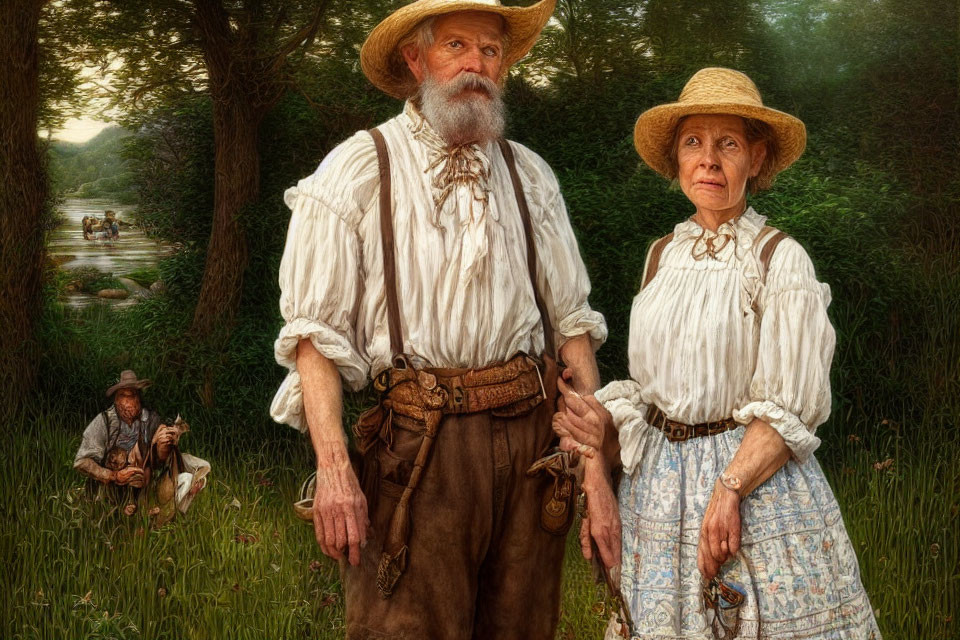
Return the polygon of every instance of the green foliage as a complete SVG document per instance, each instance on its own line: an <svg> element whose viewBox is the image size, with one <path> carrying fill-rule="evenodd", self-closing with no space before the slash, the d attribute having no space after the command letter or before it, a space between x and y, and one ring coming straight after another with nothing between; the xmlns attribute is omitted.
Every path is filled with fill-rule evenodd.
<svg viewBox="0 0 960 640"><path fill-rule="evenodd" d="M649 244L693 212L687 198L638 161L631 135L637 114L656 104L675 100L690 74L702 65L733 65L754 77L768 104L801 116L810 132L806 155L751 204L805 246L832 293L831 317L838 339L832 378L834 410L818 454L836 491L885 637L956 638L948 616L958 608L957 556L957 426L960 422L960 250L958 151L957 7L949 0L907 6L902 0L640 1L562 0L540 43L508 80L509 136L539 152L556 171L591 280L593 306L606 314L611 336L598 355L603 380L625 377L629 312ZM160 49L155 60L131 58L127 90L172 71L176 77L148 92L132 116L138 131L123 143L122 155L139 193L137 220L150 235L179 243L179 250L156 269L168 291L122 312L98 305L74 314L50 300L43 319L42 399L61 398L76 423L102 409L104 390L125 367L155 380L149 402L195 419L198 448L224 474L185 530L154 532L112 561L91 539L119 540L130 533L115 523L106 533L75 523L59 498L52 510L70 531L68 566L125 566L144 548L170 555L176 568L161 569L164 585L124 583L71 610L33 603L17 608L16 620L30 626L46 611L78 634L132 634L130 623L161 638L178 624L233 629L231 613L264 636L338 635L339 604L318 606L337 590L328 565L316 576L302 568L317 554L306 529L293 533L280 518L310 457L297 437L268 423L267 408L284 371L273 362L273 341L279 328L277 273L289 218L282 192L310 173L338 142L395 114L400 106L374 89L359 72L357 49L371 26L400 2L357 1L333 7L310 55L293 55L287 79L292 90L268 113L261 128L261 197L239 214L250 248L240 312L224 349L194 347L188 333L201 282L213 208L213 134L211 102L196 74L197 43L174 14L179 3L150 0L156 33L184 47L184 64L172 49ZM566 579L560 637L599 637L605 609L581 562ZM56 422L44 441L60 453L41 458L64 500L71 480L65 466L80 428ZM76 579L35 571L16 587L25 599L46 584L81 599L94 577L80 568ZM218 580L203 568L225 557L253 567ZM255 533L261 541L244 556L223 530ZM119 611L121 595L133 594L141 613L102 620L102 610ZM263 470L280 487L272 493L250 486L249 469ZM123 30L118 50L141 45L146 32ZM252 508L247 520L223 507L233 495ZM24 511L45 531L61 530L36 509ZM370 396L347 397L347 423ZM110 47L108 20L97 27L102 46ZM273 527L282 531L283 550L268 542ZM119 20L127 25L142 20L125 7ZM200 397L213 387L216 406L204 407ZM62 541L44 538L41 549L57 549ZM280 604L265 612L256 608L261 600ZM166 601L155 596L160 585L169 590ZM251 586L231 591L244 577ZM872 468L889 457L893 467ZM86 2L67 3L82 13Z"/></svg>
<svg viewBox="0 0 960 640"><path fill-rule="evenodd" d="M104 273L94 267L86 266L58 272L57 276L58 288L61 292L67 288L89 294L94 294L104 289L124 289L123 284L110 273Z"/></svg>
<svg viewBox="0 0 960 640"><path fill-rule="evenodd" d="M48 148L47 155L51 169L52 187L53 192L81 198L111 198L125 204L137 201L134 191L135 175L130 169L123 151L131 133L119 127L109 127L87 142L79 144L54 141Z"/></svg>

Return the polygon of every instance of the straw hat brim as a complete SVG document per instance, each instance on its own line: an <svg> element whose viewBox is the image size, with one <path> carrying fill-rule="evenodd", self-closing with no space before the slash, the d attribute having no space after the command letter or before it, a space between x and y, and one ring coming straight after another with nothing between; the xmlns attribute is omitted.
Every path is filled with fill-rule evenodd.
<svg viewBox="0 0 960 640"><path fill-rule="evenodd" d="M403 78L396 76L396 70L391 63L398 43L422 21L431 17L462 11L477 11L493 13L502 16L506 24L509 37L508 45L503 52L503 72L526 55L535 43L554 9L557 0L543 0L528 7L502 6L473 1L418 0L400 8L382 21L370 34L362 46L360 53L361 68L369 80L388 95L402 99L406 97L406 88Z"/></svg>
<svg viewBox="0 0 960 640"><path fill-rule="evenodd" d="M734 115L763 121L772 127L778 146L777 159L771 170L774 174L786 169L802 155L806 142L806 129L802 121L791 115L772 108L732 102L718 102L702 103L676 102L654 107L641 114L636 123L634 133L634 144L642 159L659 174L672 179L676 172L669 158L670 145L673 144L676 128L680 119L686 116L711 114Z"/></svg>
<svg viewBox="0 0 960 640"><path fill-rule="evenodd" d="M316 472L313 472L302 484L300 490L298 500L294 502L293 507L295 514L299 519L313 523L313 499L316 489Z"/></svg>

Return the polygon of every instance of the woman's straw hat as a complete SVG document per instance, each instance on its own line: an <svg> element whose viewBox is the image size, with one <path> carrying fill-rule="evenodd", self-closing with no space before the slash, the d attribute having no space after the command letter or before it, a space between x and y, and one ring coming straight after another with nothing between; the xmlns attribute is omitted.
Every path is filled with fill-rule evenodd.
<svg viewBox="0 0 960 640"><path fill-rule="evenodd" d="M636 123L634 134L635 147L644 161L657 172L671 179L675 177L676 168L670 158L670 147L674 141L675 131L680 119L686 116L701 114L731 114L766 122L772 129L777 142L776 160L763 168L771 177L791 165L803 152L806 141L806 130L802 121L786 113L764 106L759 91L750 78L741 72L725 68L712 67L702 69L693 75L684 87L677 102L656 106L641 114Z"/></svg>
<svg viewBox="0 0 960 640"><path fill-rule="evenodd" d="M502 6L499 0L418 0L402 7L383 20L370 34L361 48L360 59L363 72L372 83L387 94L399 98L407 98L406 83L394 61L398 43L422 21L431 17L459 11L484 11L502 16L507 26L508 42L503 55L504 71L524 56L532 47L553 11L556 0L542 0L529 7Z"/></svg>

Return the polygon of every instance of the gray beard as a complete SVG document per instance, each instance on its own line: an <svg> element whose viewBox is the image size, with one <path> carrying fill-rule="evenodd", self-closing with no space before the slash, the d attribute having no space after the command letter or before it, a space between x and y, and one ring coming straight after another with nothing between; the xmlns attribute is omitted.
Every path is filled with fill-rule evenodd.
<svg viewBox="0 0 960 640"><path fill-rule="evenodd" d="M505 111L500 89L495 83L481 75L465 72L442 85L428 74L421 85L419 92L421 112L427 121L448 145L456 146L474 143L484 144L502 137L505 124ZM469 87L485 90L489 97L474 94L457 95Z"/></svg>

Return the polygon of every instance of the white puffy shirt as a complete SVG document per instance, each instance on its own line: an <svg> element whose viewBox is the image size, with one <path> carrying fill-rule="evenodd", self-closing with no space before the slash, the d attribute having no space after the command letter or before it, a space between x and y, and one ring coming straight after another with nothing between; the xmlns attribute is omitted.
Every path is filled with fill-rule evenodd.
<svg viewBox="0 0 960 640"><path fill-rule="evenodd" d="M519 351L538 354L544 350L543 330L527 268L524 231L507 166L496 142L474 150L490 173L485 181L490 204L483 215L470 185L455 185L438 216L434 209L432 150L413 135L426 124L409 103L403 113L381 125L390 155L398 293L404 349L416 366L449 367L478 367L507 359ZM300 379L295 363L298 340L308 337L315 348L336 364L347 388L360 390L372 376L389 366L391 357L380 232L378 159L372 137L364 130L342 143L323 160L316 172L285 192L284 198L292 213L279 275L281 289L280 308L285 322L275 343L275 360L289 370L273 400L270 414L277 421L305 430ZM543 159L522 145L511 142L531 216L538 264L538 283L557 335L557 345L574 336L589 333L596 347L606 339L606 321L587 304L590 285L555 176Z"/></svg>
<svg viewBox="0 0 960 640"><path fill-rule="evenodd" d="M821 444L813 431L828 418L831 402L829 374L836 338L826 312L830 299L829 285L818 283L812 263L803 248L791 238L783 239L772 256L764 286L760 281L759 248L753 242L767 219L749 208L743 215L720 226L717 233L734 237L715 257L694 257L693 247L703 232L705 239L715 235L690 219L675 226L673 240L664 249L655 278L633 298L628 349L630 380L612 382L595 394L612 414L618 429L625 470L631 474L647 446L663 435L645 422L647 407L654 403L670 418L688 425L731 417L743 425L757 417L769 423L781 434L796 459L802 462ZM705 246L701 238L697 252Z"/></svg>

